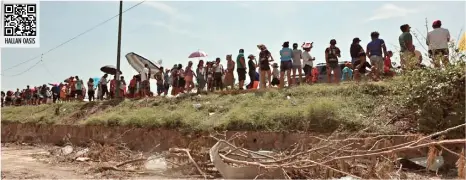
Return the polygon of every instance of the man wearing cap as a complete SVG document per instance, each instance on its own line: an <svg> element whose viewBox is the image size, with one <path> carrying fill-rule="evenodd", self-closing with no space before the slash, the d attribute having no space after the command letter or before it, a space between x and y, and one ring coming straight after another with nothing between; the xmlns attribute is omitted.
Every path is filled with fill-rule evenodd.
<svg viewBox="0 0 466 180"><path fill-rule="evenodd" d="M338 64L338 58L341 57L341 52L339 48L337 47L336 46L336 40L334 39L333 38L330 42L330 46L326 48L325 53L325 57L327 69L327 78L329 83L330 83L332 82L331 77L332 70L334 74L334 82L337 83L339 82L340 78L340 72L341 70L339 65Z"/></svg>
<svg viewBox="0 0 466 180"><path fill-rule="evenodd" d="M442 25L440 20L435 20L432 25L433 29L432 31L428 32L426 40L428 42L426 42L429 48L429 52L428 50L429 56L433 59L434 65L435 67L440 68L440 60L441 62L444 67L449 64L449 57L448 59L449 52L448 47L448 43L450 40L450 35L449 30L441 27L441 25Z"/></svg>
<svg viewBox="0 0 466 180"><path fill-rule="evenodd" d="M351 62L353 64L355 64L355 60L356 61L360 59L360 56L361 52L365 52L364 51L361 45L360 44L361 40L357 37L355 38L354 38L350 47L350 54L352 59Z"/></svg>
<svg viewBox="0 0 466 180"><path fill-rule="evenodd" d="M239 52L239 53L236 59L237 66L237 70L239 83L239 90L243 90L244 84L244 82L246 78L246 64L244 56L244 49L240 49Z"/></svg>
<svg viewBox="0 0 466 180"><path fill-rule="evenodd" d="M387 51L385 43L383 39L379 39L379 33L375 31L371 33L371 39L372 41L367 44L366 53L367 51L367 56L370 60L371 65L375 67L376 72L374 73L377 79L379 79L380 75L383 74L384 60L383 56L384 58L387 54Z"/></svg>
<svg viewBox="0 0 466 180"><path fill-rule="evenodd" d="M415 50L413 45L412 36L410 32L410 28L412 28L407 24L405 24L400 26L400 31L401 29L402 33L399 37L400 51L400 61L401 67L402 69L406 69L406 67L408 64L410 68L414 62L412 62L412 60L414 57L414 50Z"/></svg>

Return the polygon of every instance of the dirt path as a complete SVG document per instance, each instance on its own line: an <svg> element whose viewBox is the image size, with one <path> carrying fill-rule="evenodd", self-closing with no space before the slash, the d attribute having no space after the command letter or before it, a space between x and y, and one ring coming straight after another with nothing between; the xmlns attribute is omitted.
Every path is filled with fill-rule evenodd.
<svg viewBox="0 0 466 180"><path fill-rule="evenodd" d="M34 179L38 178L43 179L82 179L87 177L80 175L79 176L73 168L69 167L51 165L32 157L33 155L44 154L48 154L48 152L44 149L36 147L2 147L1 153L2 155L1 161L2 165L2 179Z"/></svg>
<svg viewBox="0 0 466 180"><path fill-rule="evenodd" d="M138 175L121 173L109 171L105 173L96 173L88 172L81 166L77 164L57 163L52 163L50 159L46 158L50 154L46 148L31 146L2 146L1 153L1 161L2 165L1 174L2 179L92 179L96 178L100 179L105 178L114 178L121 179L132 178L157 179L166 179L167 177L147 173Z"/></svg>

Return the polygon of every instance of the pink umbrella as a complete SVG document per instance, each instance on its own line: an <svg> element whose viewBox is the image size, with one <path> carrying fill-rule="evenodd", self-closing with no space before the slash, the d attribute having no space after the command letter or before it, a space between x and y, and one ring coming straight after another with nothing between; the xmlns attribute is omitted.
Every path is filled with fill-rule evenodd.
<svg viewBox="0 0 466 180"><path fill-rule="evenodd" d="M202 51L199 51L198 49L198 51L191 53L188 58L195 58L206 57L207 55L208 54Z"/></svg>

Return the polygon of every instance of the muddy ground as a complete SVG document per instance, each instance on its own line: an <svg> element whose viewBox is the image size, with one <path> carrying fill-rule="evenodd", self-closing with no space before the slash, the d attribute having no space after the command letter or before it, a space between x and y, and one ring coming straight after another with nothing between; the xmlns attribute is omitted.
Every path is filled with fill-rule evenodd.
<svg viewBox="0 0 466 180"><path fill-rule="evenodd" d="M53 154L54 151L63 147L39 145L23 144L4 144L3 142L1 151L2 155L1 160L2 165L1 174L2 179L98 179L118 179L138 178L151 179L157 179L178 178L172 173L169 175L164 172L163 165L151 165L150 169L145 169L145 167L133 167L132 169L137 169L135 172L109 170L100 172L99 167L108 166L118 162L95 162L94 160L90 160L83 162L66 160L63 155L57 154ZM128 167L124 169L131 169L132 168Z"/></svg>

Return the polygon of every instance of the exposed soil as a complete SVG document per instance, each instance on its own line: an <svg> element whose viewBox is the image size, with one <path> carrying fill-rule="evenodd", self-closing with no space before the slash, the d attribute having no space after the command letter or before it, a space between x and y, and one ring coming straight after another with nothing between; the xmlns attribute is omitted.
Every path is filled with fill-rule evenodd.
<svg viewBox="0 0 466 180"><path fill-rule="evenodd" d="M23 144L18 145L14 144L2 144L2 179L99 179L116 178L121 179L132 178L157 179L174 178L156 174L153 169L151 171L147 171L143 173L139 172L136 173L130 172L104 171L104 172L95 171L96 167L100 167L97 162L71 162L63 161L63 156L51 155L51 149L55 149L58 147L46 146L40 146L34 145L34 146Z"/></svg>

